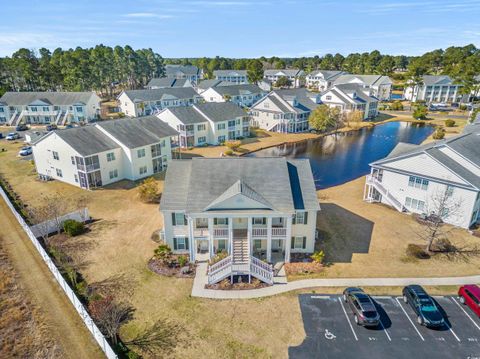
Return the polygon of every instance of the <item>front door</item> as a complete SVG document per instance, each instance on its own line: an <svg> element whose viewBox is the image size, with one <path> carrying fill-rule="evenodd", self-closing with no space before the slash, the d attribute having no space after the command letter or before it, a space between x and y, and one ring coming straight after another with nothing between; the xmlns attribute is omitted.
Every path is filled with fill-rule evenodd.
<svg viewBox="0 0 480 359"><path fill-rule="evenodd" d="M201 254L202 253L206 253L209 251L208 244L208 240L203 240L197 240L197 253Z"/></svg>

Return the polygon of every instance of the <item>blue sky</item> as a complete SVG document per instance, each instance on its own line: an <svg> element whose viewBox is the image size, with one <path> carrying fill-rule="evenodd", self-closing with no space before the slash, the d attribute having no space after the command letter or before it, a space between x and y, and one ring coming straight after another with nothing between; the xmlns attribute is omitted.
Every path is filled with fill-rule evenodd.
<svg viewBox="0 0 480 359"><path fill-rule="evenodd" d="M1 0L2 15L0 19L0 56L9 55L20 47L36 49L43 47L51 48L88 47L101 43L112 46L128 44L135 48L150 47L165 57L199 57L203 56L246 57L273 56L288 57L320 55L339 52L343 54L379 50L383 53L417 55L433 49L472 43L480 48L480 0L410 0L406 1L390 0L347 0L341 1L319 0L125 0L47 0L35 1Z"/></svg>

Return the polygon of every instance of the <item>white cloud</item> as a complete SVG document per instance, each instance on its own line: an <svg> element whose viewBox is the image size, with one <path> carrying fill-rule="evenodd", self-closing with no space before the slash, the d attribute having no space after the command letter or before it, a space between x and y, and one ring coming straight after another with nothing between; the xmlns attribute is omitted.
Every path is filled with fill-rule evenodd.
<svg viewBox="0 0 480 359"><path fill-rule="evenodd" d="M160 14L149 12L139 12L135 13L130 13L123 15L124 17L131 18L153 18L162 19L173 18L174 16L170 14Z"/></svg>

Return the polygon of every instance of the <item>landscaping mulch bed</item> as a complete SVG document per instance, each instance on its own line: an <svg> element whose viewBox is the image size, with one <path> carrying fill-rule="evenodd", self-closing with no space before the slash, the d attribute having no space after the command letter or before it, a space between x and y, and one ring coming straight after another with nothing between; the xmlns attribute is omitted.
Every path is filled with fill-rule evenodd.
<svg viewBox="0 0 480 359"><path fill-rule="evenodd" d="M251 283L248 283L248 276L241 276L245 278L240 281L237 276L233 284L230 281L230 279L225 279L215 284L209 285L205 285L205 289L224 290L243 290L258 289L270 286L269 284L262 282L256 278L252 278Z"/></svg>
<svg viewBox="0 0 480 359"><path fill-rule="evenodd" d="M154 258L149 260L147 267L152 271L157 274L165 276L181 278L195 278L195 269L196 271L195 265L191 264L187 264L184 268L177 265L170 266L166 265L159 260Z"/></svg>
<svg viewBox="0 0 480 359"><path fill-rule="evenodd" d="M286 276L299 275L303 275L308 274L321 273L325 269L324 265L320 263L310 262L291 262L284 265Z"/></svg>

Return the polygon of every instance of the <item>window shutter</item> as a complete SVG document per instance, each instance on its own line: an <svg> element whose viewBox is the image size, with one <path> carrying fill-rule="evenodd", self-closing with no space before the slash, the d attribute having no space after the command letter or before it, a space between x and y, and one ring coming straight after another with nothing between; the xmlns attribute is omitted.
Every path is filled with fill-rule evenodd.
<svg viewBox="0 0 480 359"><path fill-rule="evenodd" d="M184 223L182 224L187 225L187 219L185 215L183 216L184 220Z"/></svg>
<svg viewBox="0 0 480 359"><path fill-rule="evenodd" d="M291 240L291 249L294 249L295 245L295 237L292 237Z"/></svg>
<svg viewBox="0 0 480 359"><path fill-rule="evenodd" d="M189 238L185 238L185 246L186 250L189 250Z"/></svg>
<svg viewBox="0 0 480 359"><path fill-rule="evenodd" d="M229 223L229 219L227 217L226 219L226 225L230 224Z"/></svg>
<svg viewBox="0 0 480 359"><path fill-rule="evenodd" d="M304 224L307 224L308 220L308 212L304 212Z"/></svg>
<svg viewBox="0 0 480 359"><path fill-rule="evenodd" d="M296 214L294 214L292 218L292 224L296 224Z"/></svg>
<svg viewBox="0 0 480 359"><path fill-rule="evenodd" d="M176 223L175 214L176 213L172 212L172 225L175 226L176 226Z"/></svg>
<svg viewBox="0 0 480 359"><path fill-rule="evenodd" d="M177 242L177 238L174 237L173 240L173 244L174 250L177 250L178 247Z"/></svg>
<svg viewBox="0 0 480 359"><path fill-rule="evenodd" d="M266 217L263 217L262 222L263 225L266 225Z"/></svg>
<svg viewBox="0 0 480 359"><path fill-rule="evenodd" d="M304 235L303 239L303 243L302 248L305 249L306 247L306 238Z"/></svg>
<svg viewBox="0 0 480 359"><path fill-rule="evenodd" d="M213 222L215 226L216 224L217 226L217 218L214 218Z"/></svg>

